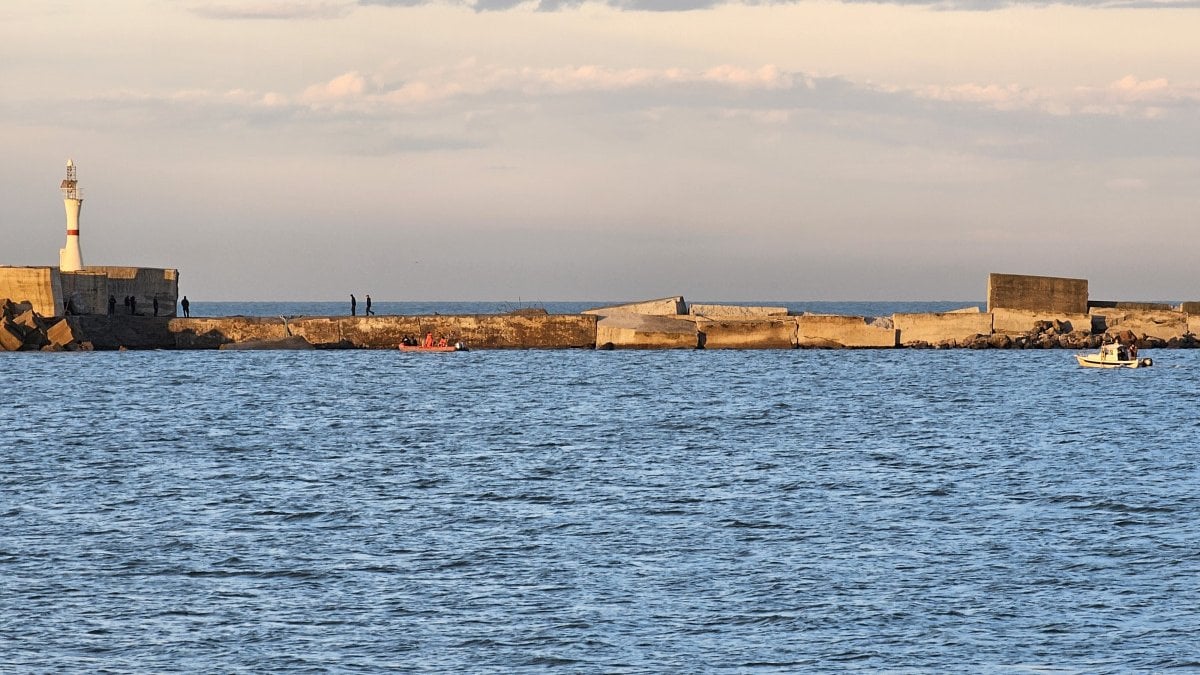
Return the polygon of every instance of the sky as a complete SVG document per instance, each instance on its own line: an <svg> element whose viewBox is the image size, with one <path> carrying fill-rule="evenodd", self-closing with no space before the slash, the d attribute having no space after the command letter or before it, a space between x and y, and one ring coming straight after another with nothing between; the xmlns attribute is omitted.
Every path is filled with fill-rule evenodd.
<svg viewBox="0 0 1200 675"><path fill-rule="evenodd" d="M17 0L0 6L0 265L56 265L65 230L59 187L68 157L75 161L84 198L80 235L86 264L179 268L181 293L195 300L331 300L370 293L375 300L632 300L681 295L692 301L809 300L983 300L989 272L1086 278L1094 300L1200 300L1195 266L1200 249L1200 0L871 1L561 0L240 0Z"/></svg>

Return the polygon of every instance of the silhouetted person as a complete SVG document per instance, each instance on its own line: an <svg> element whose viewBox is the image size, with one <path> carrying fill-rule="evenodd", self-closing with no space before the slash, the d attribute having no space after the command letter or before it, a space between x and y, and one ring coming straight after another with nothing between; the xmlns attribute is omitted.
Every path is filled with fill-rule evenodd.
<svg viewBox="0 0 1200 675"><path fill-rule="evenodd" d="M357 302L355 296L351 293L350 298L351 315L354 316L356 315L356 310Z"/></svg>
<svg viewBox="0 0 1200 675"><path fill-rule="evenodd" d="M153 316L157 317L159 312L159 302L157 297L154 297L152 301L153 312Z"/></svg>
<svg viewBox="0 0 1200 675"><path fill-rule="evenodd" d="M183 317L190 317L190 304L185 294L181 301L181 306L183 313Z"/></svg>
<svg viewBox="0 0 1200 675"><path fill-rule="evenodd" d="M372 308L372 302L371 298L368 293L365 297L365 315L371 315L375 314Z"/></svg>
<svg viewBox="0 0 1200 675"><path fill-rule="evenodd" d="M115 296L110 295L108 302L108 315L115 315L115 309L116 303Z"/></svg>
<svg viewBox="0 0 1200 675"><path fill-rule="evenodd" d="M124 306L128 309L130 306L130 296L124 296L123 302Z"/></svg>

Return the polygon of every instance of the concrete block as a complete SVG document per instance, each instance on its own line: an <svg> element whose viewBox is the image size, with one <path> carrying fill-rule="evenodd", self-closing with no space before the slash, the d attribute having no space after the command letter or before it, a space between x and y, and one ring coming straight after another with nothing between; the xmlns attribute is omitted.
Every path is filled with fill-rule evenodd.
<svg viewBox="0 0 1200 675"><path fill-rule="evenodd" d="M869 324L864 317L848 316L806 314L794 318L797 324L797 344L802 347L890 348L897 347L897 329Z"/></svg>
<svg viewBox="0 0 1200 675"><path fill-rule="evenodd" d="M227 343L220 345L218 349L223 351L232 350L312 350L316 348L302 337L292 336L277 340L251 340L235 343Z"/></svg>
<svg viewBox="0 0 1200 675"><path fill-rule="evenodd" d="M0 305L0 316L6 319L10 319L27 311L34 310L32 303L28 302L17 302L10 299L5 299Z"/></svg>
<svg viewBox="0 0 1200 675"><path fill-rule="evenodd" d="M993 317L992 328L993 332L1011 334L1025 333L1033 330L1038 322L1045 321L1053 322L1057 321L1064 324L1064 330L1059 332L1077 332L1090 333L1092 329L1092 320L1089 314L1074 314L1041 312L1024 310L1002 309L996 309L992 311Z"/></svg>
<svg viewBox="0 0 1200 675"><path fill-rule="evenodd" d="M1187 318L1187 331L1193 335L1200 336L1200 314L1195 315L1189 314Z"/></svg>
<svg viewBox="0 0 1200 675"><path fill-rule="evenodd" d="M27 333L24 338L22 349L27 350L40 350L50 343L44 331L40 330L35 330Z"/></svg>
<svg viewBox="0 0 1200 675"><path fill-rule="evenodd" d="M1107 334L1115 334L1128 331L1139 337L1151 337L1167 340L1174 338L1182 338L1189 330L1189 315L1172 310L1124 310L1115 308L1110 310L1093 310L1097 312L1103 311L1104 323Z"/></svg>
<svg viewBox="0 0 1200 675"><path fill-rule="evenodd" d="M45 325L37 314L31 310L27 310L12 317L11 322L18 330L22 330L27 334L32 332L45 330Z"/></svg>
<svg viewBox="0 0 1200 675"><path fill-rule="evenodd" d="M604 316L621 313L660 316L688 315L688 307L682 296L673 297L632 303L586 310L582 314Z"/></svg>
<svg viewBox="0 0 1200 675"><path fill-rule="evenodd" d="M61 319L51 325L46 331L46 336L51 345L63 347L75 341L76 337L71 325L67 320Z"/></svg>
<svg viewBox="0 0 1200 675"><path fill-rule="evenodd" d="M60 278L57 269L49 267L0 267L0 297L9 298L16 302L29 301L31 309L40 315L48 317L63 314Z"/></svg>
<svg viewBox="0 0 1200 675"><path fill-rule="evenodd" d="M24 343L24 334L18 335L15 329L6 321L0 323L0 351L16 351L20 350Z"/></svg>
<svg viewBox="0 0 1200 675"><path fill-rule="evenodd" d="M950 342L961 343L977 335L991 335L993 316L989 313L898 313L893 315L893 321L898 333L898 340L901 345L911 345L919 343L936 344Z"/></svg>
<svg viewBox="0 0 1200 675"><path fill-rule="evenodd" d="M336 319L327 317L302 317L288 320L288 327L293 335L304 337L310 344L327 346L340 344L343 339L340 322Z"/></svg>
<svg viewBox="0 0 1200 675"><path fill-rule="evenodd" d="M62 298L68 302L70 314L105 314L107 310L107 301L109 296L108 277L102 272L85 270L77 272L60 272L62 291Z"/></svg>
<svg viewBox="0 0 1200 675"><path fill-rule="evenodd" d="M728 305L714 304L691 304L688 312L693 316L716 319L735 318L756 318L782 316L789 316L789 310L785 307Z"/></svg>
<svg viewBox="0 0 1200 675"><path fill-rule="evenodd" d="M699 345L699 335L696 323L689 320L629 313L616 313L605 316L596 323L595 344L596 348L641 349L696 349Z"/></svg>
<svg viewBox="0 0 1200 675"><path fill-rule="evenodd" d="M1179 310L1189 315L1193 314L1200 315L1200 301L1192 301L1188 302L1183 302L1180 306Z"/></svg>
<svg viewBox="0 0 1200 675"><path fill-rule="evenodd" d="M794 348L797 342L795 318L785 316L773 318L717 320L698 320L695 326L700 336L700 344L706 349L787 349Z"/></svg>
<svg viewBox="0 0 1200 675"><path fill-rule="evenodd" d="M991 312L996 309L1015 309L1062 314L1086 314L1088 310L1088 281L1080 279L991 273L988 280L987 311Z"/></svg>

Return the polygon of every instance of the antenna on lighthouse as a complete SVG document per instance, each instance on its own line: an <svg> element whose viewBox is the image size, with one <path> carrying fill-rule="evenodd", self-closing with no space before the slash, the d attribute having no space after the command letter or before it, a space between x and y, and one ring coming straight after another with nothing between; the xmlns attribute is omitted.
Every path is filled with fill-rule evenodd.
<svg viewBox="0 0 1200 675"><path fill-rule="evenodd" d="M66 217L67 232L66 245L60 251L60 271L67 272L74 272L81 271L83 267L79 236L79 219L82 202L82 198L76 175L76 167L72 159L68 159L66 165L66 176L60 186L63 194Z"/></svg>

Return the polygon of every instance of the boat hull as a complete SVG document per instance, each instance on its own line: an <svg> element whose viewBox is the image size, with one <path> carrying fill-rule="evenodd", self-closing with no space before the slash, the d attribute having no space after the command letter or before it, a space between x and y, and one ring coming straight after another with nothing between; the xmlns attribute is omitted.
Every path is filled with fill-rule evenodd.
<svg viewBox="0 0 1200 675"><path fill-rule="evenodd" d="M1153 364L1150 358L1118 360L1103 360L1094 355L1075 355L1079 365L1084 367L1112 369L1115 368L1130 368L1147 367Z"/></svg>
<svg viewBox="0 0 1200 675"><path fill-rule="evenodd" d="M409 352L431 352L440 353L447 352L464 351L464 350L454 346L436 346L430 347L406 345L401 344L399 347L400 351Z"/></svg>

